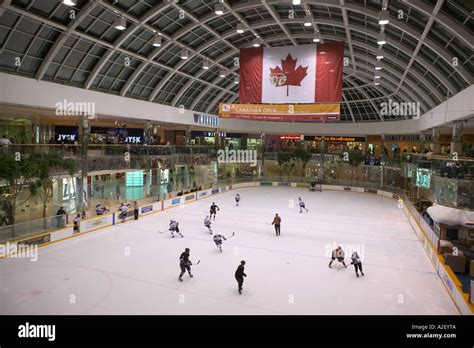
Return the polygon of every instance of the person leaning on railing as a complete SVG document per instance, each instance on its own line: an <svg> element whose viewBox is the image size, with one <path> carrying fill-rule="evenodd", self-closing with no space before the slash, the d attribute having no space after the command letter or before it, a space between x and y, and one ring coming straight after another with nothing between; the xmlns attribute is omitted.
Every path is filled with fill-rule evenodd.
<svg viewBox="0 0 474 348"><path fill-rule="evenodd" d="M66 212L63 207L60 207L56 214L57 216L57 226L58 228L62 228L65 227L65 221L67 213Z"/></svg>

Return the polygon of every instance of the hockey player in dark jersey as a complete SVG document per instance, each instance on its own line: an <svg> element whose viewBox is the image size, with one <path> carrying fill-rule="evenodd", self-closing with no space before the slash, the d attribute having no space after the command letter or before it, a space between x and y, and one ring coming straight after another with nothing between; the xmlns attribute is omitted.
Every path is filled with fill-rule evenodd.
<svg viewBox="0 0 474 348"><path fill-rule="evenodd" d="M169 228L170 234L171 232L171 237L174 238L174 232L175 232L182 237L184 237L181 233L179 229L179 222L178 222L174 220L170 220Z"/></svg>
<svg viewBox="0 0 474 348"><path fill-rule="evenodd" d="M362 268L362 263L359 256L357 252L353 252L352 256L351 257L351 264L353 264L355 269L356 276L359 277L358 271L360 271L361 275L364 276L364 274Z"/></svg>
<svg viewBox="0 0 474 348"><path fill-rule="evenodd" d="M235 196L236 206L239 206L239 204L241 197L239 193L238 192Z"/></svg>
<svg viewBox="0 0 474 348"><path fill-rule="evenodd" d="M213 202L210 208L210 217L211 219L214 215L214 221L216 217L216 211L219 211L220 210L218 206Z"/></svg>
<svg viewBox="0 0 474 348"><path fill-rule="evenodd" d="M183 253L181 253L179 261L180 261L180 267L181 271L178 280L182 282L182 277L187 270L189 275L192 279L193 276L191 272L191 267L192 263L189 259L190 253L190 249L188 248L187 247Z"/></svg>
<svg viewBox="0 0 474 348"><path fill-rule="evenodd" d="M219 234L215 234L217 235L214 235L213 239L218 249L222 252L222 240L228 240L225 238L226 237Z"/></svg>
<svg viewBox="0 0 474 348"><path fill-rule="evenodd" d="M307 211L305 212L308 212L308 210L305 206L305 204L301 197L298 197L300 212L301 214L303 209Z"/></svg>
<svg viewBox="0 0 474 348"><path fill-rule="evenodd" d="M244 273L245 268L244 267L246 263L244 260L242 260L235 273L235 277L238 283L238 288L239 294L242 294L242 290L243 290L242 286L244 281L244 277L248 276Z"/></svg>
<svg viewBox="0 0 474 348"><path fill-rule="evenodd" d="M208 215L207 215L204 220L204 224L208 229L210 234L214 233L213 232L211 228L211 221Z"/></svg>

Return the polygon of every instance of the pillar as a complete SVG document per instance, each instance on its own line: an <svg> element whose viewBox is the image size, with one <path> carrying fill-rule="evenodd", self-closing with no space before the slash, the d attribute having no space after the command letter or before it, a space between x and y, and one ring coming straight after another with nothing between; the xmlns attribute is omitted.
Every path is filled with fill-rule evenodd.
<svg viewBox="0 0 474 348"><path fill-rule="evenodd" d="M87 210L87 200L89 196L88 193L88 153L89 131L89 121L88 116L83 114L84 115L79 116L80 122L81 128L80 126L81 144L82 142L81 151L81 185L79 193L78 191L79 203L78 211Z"/></svg>
<svg viewBox="0 0 474 348"><path fill-rule="evenodd" d="M439 155L440 153L440 128L434 128L433 127L431 136L432 140L432 145L431 149L433 154L435 155Z"/></svg>
<svg viewBox="0 0 474 348"><path fill-rule="evenodd" d="M463 132L463 123L462 121L460 122L456 122L453 124L452 137L450 153L452 155L455 151L460 157L462 154Z"/></svg>

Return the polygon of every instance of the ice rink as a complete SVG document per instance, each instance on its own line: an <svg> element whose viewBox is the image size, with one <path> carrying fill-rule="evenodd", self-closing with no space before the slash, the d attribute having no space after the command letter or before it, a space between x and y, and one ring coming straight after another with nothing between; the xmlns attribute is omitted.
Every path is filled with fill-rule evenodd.
<svg viewBox="0 0 474 348"><path fill-rule="evenodd" d="M257 187L233 190L148 216L40 248L38 261L16 258L0 260L0 314L319 314L459 314L397 202L388 198L367 194L328 191L311 193L307 189L280 187ZM221 208L212 227L214 231L228 236L235 232L235 236L223 244L223 253L219 252L202 222L213 200ZM185 247L191 248L191 261L201 263L193 268L194 279L184 275L184 282L178 282L179 258ZM332 269L328 268L332 248L339 244L345 247L347 270L335 263ZM356 248L362 257L365 277L357 278L350 262L350 248ZM234 273L241 260L247 261L243 295L238 294ZM166 229L170 218L178 219L184 238L173 238L167 233L157 233ZM281 236L277 237L270 223L277 212L282 218ZM304 199L309 212L300 214L297 207L291 207L299 195ZM241 206L235 207L234 196L237 192L242 195Z"/></svg>

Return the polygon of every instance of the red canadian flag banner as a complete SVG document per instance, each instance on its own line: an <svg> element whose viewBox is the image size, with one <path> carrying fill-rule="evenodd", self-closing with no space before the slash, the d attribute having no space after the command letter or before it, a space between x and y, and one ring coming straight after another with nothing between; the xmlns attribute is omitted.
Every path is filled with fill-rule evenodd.
<svg viewBox="0 0 474 348"><path fill-rule="evenodd" d="M340 103L342 94L342 65L344 50L344 42L330 42L322 44L285 47L263 48L244 48L240 50L240 88L239 103L293 104Z"/></svg>

